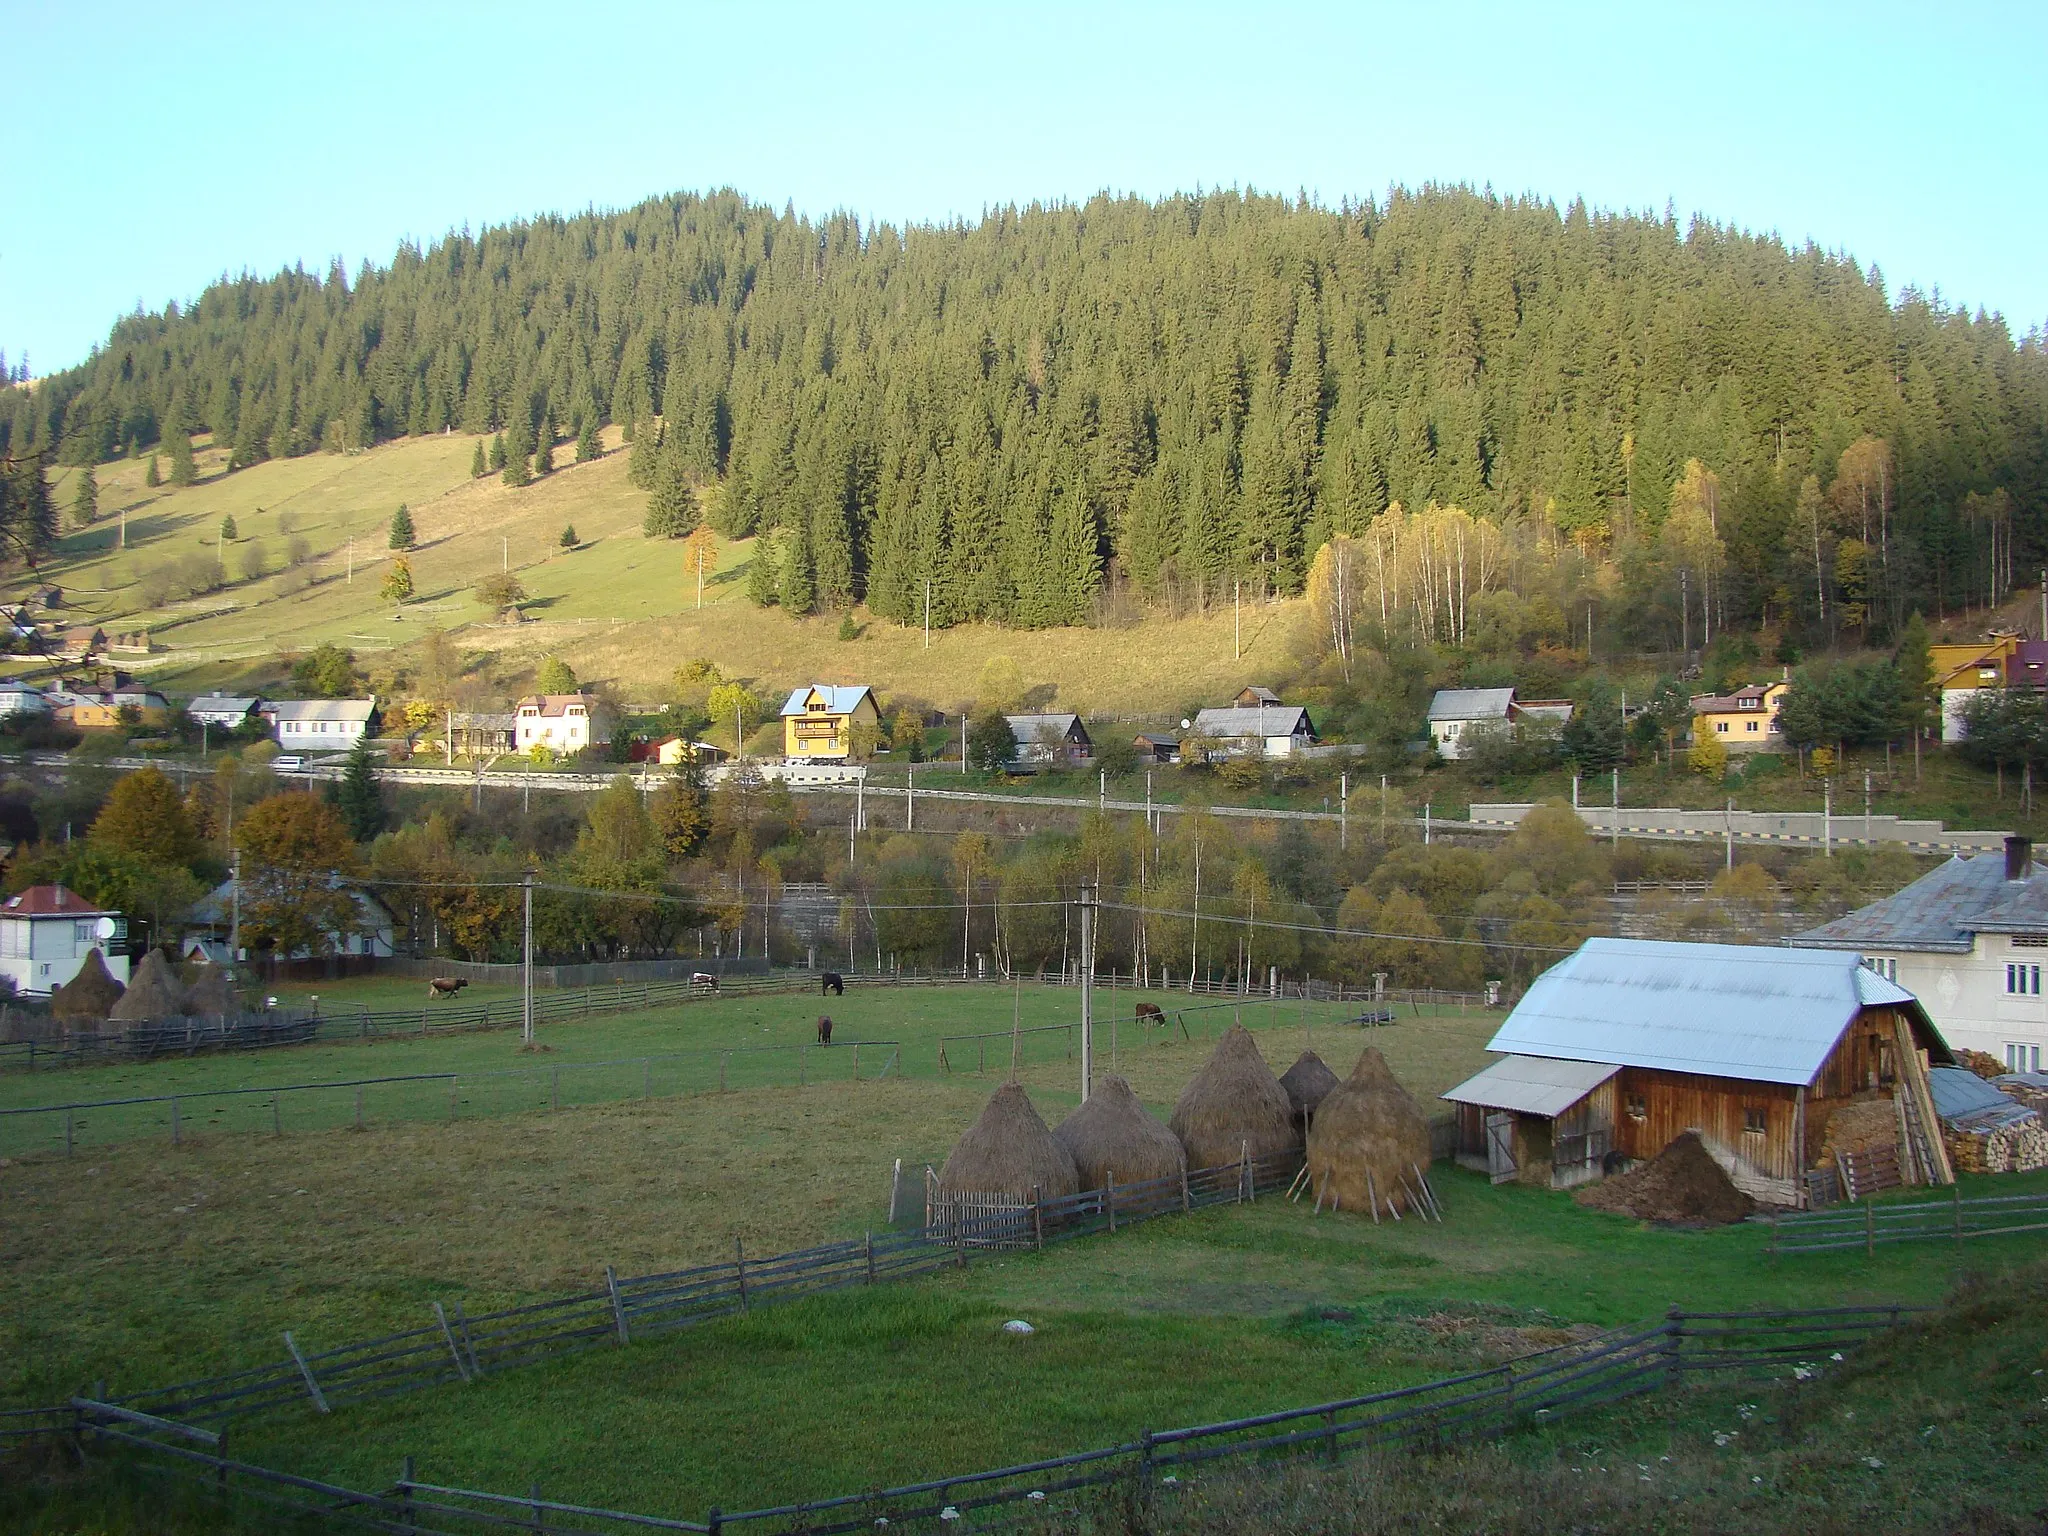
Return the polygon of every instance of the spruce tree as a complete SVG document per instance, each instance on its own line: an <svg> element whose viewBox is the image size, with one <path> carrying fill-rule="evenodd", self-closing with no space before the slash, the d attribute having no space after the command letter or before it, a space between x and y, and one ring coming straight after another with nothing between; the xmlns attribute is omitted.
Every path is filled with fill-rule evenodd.
<svg viewBox="0 0 2048 1536"><path fill-rule="evenodd" d="M145 474L145 485L149 488L158 488L162 483L157 453L150 453Z"/></svg>
<svg viewBox="0 0 2048 1536"><path fill-rule="evenodd" d="M391 519L388 538L388 548L395 551L410 551L416 546L416 530L407 505L401 502Z"/></svg>
<svg viewBox="0 0 2048 1536"><path fill-rule="evenodd" d="M495 473L507 468L508 456L505 434L501 431L494 435L490 449L489 462L489 471Z"/></svg>
<svg viewBox="0 0 2048 1536"><path fill-rule="evenodd" d="M555 429L551 418L544 418L538 430L535 449L532 458L532 466L535 477L541 477L553 472L553 444Z"/></svg>
<svg viewBox="0 0 2048 1536"><path fill-rule="evenodd" d="M586 413L576 446L576 463L593 462L602 456L601 438L595 412Z"/></svg>
<svg viewBox="0 0 2048 1536"><path fill-rule="evenodd" d="M73 502L72 513L74 525L80 528L90 527L98 515L98 490L94 466L88 462L80 471Z"/></svg>
<svg viewBox="0 0 2048 1536"><path fill-rule="evenodd" d="M764 531L755 537L748 566L747 597L758 607L772 606L779 602L780 580L780 563L778 558L777 539L772 531Z"/></svg>
<svg viewBox="0 0 2048 1536"><path fill-rule="evenodd" d="M489 472L486 451L483 441L480 437L475 445L470 471L472 478L482 478Z"/></svg>
<svg viewBox="0 0 2048 1536"><path fill-rule="evenodd" d="M815 604L817 590L813 549L807 523L801 518L789 529L780 564L779 602L786 612L799 616L810 614Z"/></svg>
<svg viewBox="0 0 2048 1536"><path fill-rule="evenodd" d="M649 496L643 531L647 537L673 539L686 537L695 527L699 518L695 498L676 455L664 451L659 461L655 485Z"/></svg>
<svg viewBox="0 0 2048 1536"><path fill-rule="evenodd" d="M637 488L651 492L655 488L662 432L656 430L642 430L633 439L628 461L628 481Z"/></svg>
<svg viewBox="0 0 2048 1536"><path fill-rule="evenodd" d="M171 464L169 475L170 484L175 487L188 487L196 482L196 464L190 436L182 427L173 425L168 442Z"/></svg>
<svg viewBox="0 0 2048 1536"><path fill-rule="evenodd" d="M342 778L334 789L331 802L339 813L352 838L360 843L368 843L384 829L386 813L375 775L375 758L366 739L358 738L348 757Z"/></svg>
<svg viewBox="0 0 2048 1536"><path fill-rule="evenodd" d="M522 418L516 418L506 438L506 461L502 477L503 483L514 488L528 486L532 480L531 464L533 432L531 425Z"/></svg>
<svg viewBox="0 0 2048 1536"><path fill-rule="evenodd" d="M558 541L559 548L566 550L574 550L580 544L573 523L565 526Z"/></svg>
<svg viewBox="0 0 2048 1536"><path fill-rule="evenodd" d="M230 514L223 517L219 525L219 538L223 544L236 541L239 537L238 528L235 518Z"/></svg>

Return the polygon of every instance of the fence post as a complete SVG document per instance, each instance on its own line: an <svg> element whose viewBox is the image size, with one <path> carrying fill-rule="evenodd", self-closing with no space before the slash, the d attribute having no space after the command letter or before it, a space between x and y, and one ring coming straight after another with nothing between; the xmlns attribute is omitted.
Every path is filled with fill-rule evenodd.
<svg viewBox="0 0 2048 1536"><path fill-rule="evenodd" d="M180 1102L178 1096L173 1096L171 1100L171 1116L174 1147L181 1145L181 1129Z"/></svg>
<svg viewBox="0 0 2048 1536"><path fill-rule="evenodd" d="M1183 1157L1180 1169L1180 1189L1182 1210L1184 1214L1191 1212L1192 1207L1186 1163Z"/></svg>
<svg viewBox="0 0 2048 1536"><path fill-rule="evenodd" d="M530 1485L530 1497L533 1513L533 1529L537 1531L544 1529L545 1512L541 1504L541 1486L537 1481Z"/></svg>
<svg viewBox="0 0 2048 1536"><path fill-rule="evenodd" d="M1115 1192L1113 1170L1105 1170L1105 1208L1108 1220L1108 1230L1111 1236L1116 1234L1116 1217L1114 1201Z"/></svg>
<svg viewBox="0 0 2048 1536"><path fill-rule="evenodd" d="M721 1509L713 1506L708 1512L706 1522L709 1536L722 1536L723 1515Z"/></svg>
<svg viewBox="0 0 2048 1536"><path fill-rule="evenodd" d="M605 1268L605 1277L619 1342L623 1345L630 1342L628 1322L622 1299L614 1266L607 1264Z"/></svg>
<svg viewBox="0 0 2048 1536"><path fill-rule="evenodd" d="M1032 1214L1035 1249L1042 1252L1043 1247L1043 1232L1041 1202L1042 1194L1041 1186L1034 1184L1032 1188Z"/></svg>
<svg viewBox="0 0 2048 1536"><path fill-rule="evenodd" d="M799 1086L806 1086L806 1073L807 1047L799 1044Z"/></svg>
<svg viewBox="0 0 2048 1536"><path fill-rule="evenodd" d="M1963 1240L1963 1213L1959 1182L1952 1185L1954 1221L1954 1239L1959 1248Z"/></svg>
<svg viewBox="0 0 2048 1536"><path fill-rule="evenodd" d="M1867 1196L1865 1202L1866 1220L1865 1224L1866 1256L1874 1256L1874 1201L1872 1197Z"/></svg>
<svg viewBox="0 0 2048 1536"><path fill-rule="evenodd" d="M872 1231L865 1232L865 1256L867 1283L871 1285L876 1282L876 1272Z"/></svg>
<svg viewBox="0 0 2048 1536"><path fill-rule="evenodd" d="M74 1121L73 1112L67 1108L65 1115L65 1152L67 1159L73 1155L74 1145Z"/></svg>
<svg viewBox="0 0 2048 1536"><path fill-rule="evenodd" d="M651 1098L651 1058L643 1058L643 1099Z"/></svg>
<svg viewBox="0 0 2048 1536"><path fill-rule="evenodd" d="M559 1111L560 1067L557 1065L551 1069L551 1111Z"/></svg>
<svg viewBox="0 0 2048 1536"><path fill-rule="evenodd" d="M743 1240L736 1235L735 1240L736 1268L738 1284L739 1307L742 1315L746 1315L749 1309L743 1246Z"/></svg>
<svg viewBox="0 0 2048 1536"><path fill-rule="evenodd" d="M451 1352L459 1377L466 1383L472 1379L460 1349L457 1345L442 1304L435 1300L431 1305L441 1332Z"/></svg>
<svg viewBox="0 0 2048 1536"><path fill-rule="evenodd" d="M456 1323L460 1333L463 1346L468 1356L472 1377L479 1377L484 1373L471 1336L466 1316L461 1301L456 1302Z"/></svg>
<svg viewBox="0 0 2048 1536"><path fill-rule="evenodd" d="M296 1344L290 1331L285 1331L283 1337L308 1389L313 1402L320 1413L329 1414L330 1408L308 1363Z"/></svg>
<svg viewBox="0 0 2048 1536"><path fill-rule="evenodd" d="M1678 1383L1683 1369L1682 1346L1684 1313L1675 1305L1667 1311L1666 1374L1667 1384L1674 1386Z"/></svg>
<svg viewBox="0 0 2048 1536"><path fill-rule="evenodd" d="M401 1497L401 1513L406 1530L414 1530L412 1487L416 1470L415 1458L409 1454L403 1458L401 1475L398 1486Z"/></svg>
<svg viewBox="0 0 2048 1536"><path fill-rule="evenodd" d="M1324 1412L1327 1459L1334 1463L1338 1458L1338 1447L1336 1421L1336 1413L1334 1409Z"/></svg>
<svg viewBox="0 0 2048 1536"><path fill-rule="evenodd" d="M1149 1510L1153 1502L1156 1479L1154 1475L1155 1466L1153 1436L1151 1430L1147 1429L1141 1432L1141 1455L1139 1474L1141 1479L1140 1502L1142 1507Z"/></svg>
<svg viewBox="0 0 2048 1536"><path fill-rule="evenodd" d="M852 1068L854 1081L859 1081L859 1042L854 1042L852 1050Z"/></svg>

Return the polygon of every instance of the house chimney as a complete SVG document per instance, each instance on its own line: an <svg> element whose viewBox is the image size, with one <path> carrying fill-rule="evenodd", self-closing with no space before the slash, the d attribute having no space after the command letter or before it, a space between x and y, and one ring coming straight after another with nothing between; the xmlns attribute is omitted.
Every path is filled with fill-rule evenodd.
<svg viewBox="0 0 2048 1536"><path fill-rule="evenodd" d="M65 904L66 890L59 884L54 890L54 904L57 909L62 909Z"/></svg>
<svg viewBox="0 0 2048 1536"><path fill-rule="evenodd" d="M2004 876L2007 881L2018 881L2027 879L2031 872L2032 856L2032 839L2021 836L2007 836L2004 841L2005 849L2005 867Z"/></svg>

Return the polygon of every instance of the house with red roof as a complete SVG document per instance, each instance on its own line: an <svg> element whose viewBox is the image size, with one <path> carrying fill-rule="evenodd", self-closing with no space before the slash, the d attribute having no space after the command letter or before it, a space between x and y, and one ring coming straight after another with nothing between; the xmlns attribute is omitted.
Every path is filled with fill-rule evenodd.
<svg viewBox="0 0 2048 1536"><path fill-rule="evenodd" d="M130 967L125 950L127 925L122 913L91 903L60 884L34 885L0 903L0 975L13 980L15 995L48 997L53 987L73 981L92 949L100 950L110 975L125 985Z"/></svg>

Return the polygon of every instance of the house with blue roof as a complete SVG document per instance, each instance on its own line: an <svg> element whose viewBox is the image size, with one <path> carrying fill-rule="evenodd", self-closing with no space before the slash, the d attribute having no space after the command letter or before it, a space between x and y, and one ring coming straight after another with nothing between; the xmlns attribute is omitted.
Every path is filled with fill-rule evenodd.
<svg viewBox="0 0 2048 1536"><path fill-rule="evenodd" d="M880 709L869 687L815 684L792 690L781 710L785 731L785 758L792 761L845 760L853 756L855 728L864 725L880 732Z"/></svg>
<svg viewBox="0 0 2048 1536"><path fill-rule="evenodd" d="M1894 1104L1900 1133L1892 1159L1892 1183L1952 1183L1928 1077L1929 1065L1955 1065L1953 1054L1916 997L1850 951L1595 938L1537 978L1487 1046L1502 1058L1442 1096L1460 1108L1460 1159L1487 1170L1497 1182L1516 1180L1564 1189L1654 1158L1686 1131L1695 1132L1738 1188L1760 1202L1794 1207L1806 1204L1816 1184L1841 1186L1827 1131L1830 1116L1846 1106L1884 1099Z"/></svg>

